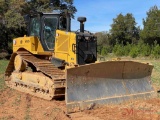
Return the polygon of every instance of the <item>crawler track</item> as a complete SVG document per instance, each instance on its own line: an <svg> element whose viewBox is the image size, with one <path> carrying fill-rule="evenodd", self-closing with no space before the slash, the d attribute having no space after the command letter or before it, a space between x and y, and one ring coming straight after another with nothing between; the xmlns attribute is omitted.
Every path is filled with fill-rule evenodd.
<svg viewBox="0 0 160 120"><path fill-rule="evenodd" d="M12 88L18 90L22 92L25 92L38 97L45 99L50 100L53 98L61 98L65 96L65 75L64 71L59 69L53 65L50 61L42 59L40 59L36 57L29 52L25 50L18 51L17 52L12 54L10 61L7 68L5 72L5 80L7 85ZM14 68L14 60L16 55L20 55L24 61L28 64L30 64L35 67L33 68L37 70L31 73L35 73L34 72L43 74L45 76L49 77L51 81L52 81L54 86L52 86L53 91L51 91L50 87L49 89L47 88L41 89L38 84L36 85L32 84L28 84L20 80L16 80L16 81L11 79L12 73L15 72L16 72Z"/></svg>

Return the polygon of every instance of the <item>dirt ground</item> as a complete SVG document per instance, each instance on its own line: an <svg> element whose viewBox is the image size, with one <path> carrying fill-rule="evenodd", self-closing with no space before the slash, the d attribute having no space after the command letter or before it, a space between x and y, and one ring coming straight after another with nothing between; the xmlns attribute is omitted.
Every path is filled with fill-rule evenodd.
<svg viewBox="0 0 160 120"><path fill-rule="evenodd" d="M160 98L156 98L148 100L142 101L142 100L115 105L104 106L104 107L85 111L71 114L67 115L66 112L65 101L59 101L51 100L53 101L48 101L28 95L29 94L22 93L9 88L7 88L0 92L0 120L120 120L118 119L125 120L160 120Z"/></svg>

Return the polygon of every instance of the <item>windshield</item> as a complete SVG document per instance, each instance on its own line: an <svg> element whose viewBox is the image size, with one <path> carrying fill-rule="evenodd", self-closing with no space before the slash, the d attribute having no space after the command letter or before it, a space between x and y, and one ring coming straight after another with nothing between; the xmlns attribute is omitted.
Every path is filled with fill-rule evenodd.
<svg viewBox="0 0 160 120"><path fill-rule="evenodd" d="M46 17L48 18L44 18L44 40L49 50L53 50L54 46L55 38L55 34L58 22L58 21L56 17Z"/></svg>
<svg viewBox="0 0 160 120"><path fill-rule="evenodd" d="M33 18L31 18L30 27L30 36L35 36L40 37L40 19L37 17Z"/></svg>

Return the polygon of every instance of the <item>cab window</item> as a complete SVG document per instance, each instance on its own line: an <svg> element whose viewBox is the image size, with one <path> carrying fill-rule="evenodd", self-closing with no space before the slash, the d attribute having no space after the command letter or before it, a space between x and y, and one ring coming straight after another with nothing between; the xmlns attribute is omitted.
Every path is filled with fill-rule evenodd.
<svg viewBox="0 0 160 120"><path fill-rule="evenodd" d="M53 50L54 49L55 41L55 37L58 21L58 20L55 16L54 18L52 17L47 17L49 18L44 18L44 40L46 45L49 50Z"/></svg>
<svg viewBox="0 0 160 120"><path fill-rule="evenodd" d="M35 18L31 18L30 27L30 34L28 35L32 36L35 36L40 37L40 19L37 17L33 17Z"/></svg>

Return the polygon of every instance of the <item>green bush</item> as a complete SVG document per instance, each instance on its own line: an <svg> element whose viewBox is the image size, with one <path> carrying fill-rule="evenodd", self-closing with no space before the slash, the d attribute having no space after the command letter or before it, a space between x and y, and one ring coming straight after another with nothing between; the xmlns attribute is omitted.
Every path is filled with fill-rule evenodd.
<svg viewBox="0 0 160 120"><path fill-rule="evenodd" d="M126 44L128 45L124 46L124 54L125 56L129 56L130 51L132 47L132 45L128 43Z"/></svg>
<svg viewBox="0 0 160 120"><path fill-rule="evenodd" d="M150 46L152 45L147 44L142 41L139 41L138 44L131 44L127 43L127 45L120 44L116 43L117 44L113 46L113 50L112 47L108 46L103 47L101 50L101 55L107 55L112 49L112 53L113 53L117 56L132 56L130 57L134 58L138 56L144 56L142 57L150 56L157 59L158 58L160 58L160 45L158 44L157 43L155 40L154 45Z"/></svg>
<svg viewBox="0 0 160 120"><path fill-rule="evenodd" d="M130 52L129 55L133 58L137 57L139 54L139 49L136 45L132 45L134 46L132 47Z"/></svg>
<svg viewBox="0 0 160 120"><path fill-rule="evenodd" d="M8 57L10 55L6 52L1 52L0 55L0 59L4 59Z"/></svg>
<svg viewBox="0 0 160 120"><path fill-rule="evenodd" d="M142 54L141 52L142 56L149 56L151 53L151 48L148 44L144 44L141 49L142 49Z"/></svg>
<svg viewBox="0 0 160 120"><path fill-rule="evenodd" d="M149 56L151 53L151 46L147 44L142 41L139 41L137 47L139 50L139 55L142 56Z"/></svg>
<svg viewBox="0 0 160 120"><path fill-rule="evenodd" d="M158 59L156 58L160 58L160 48L159 44L155 43L152 47L151 53L152 57Z"/></svg>
<svg viewBox="0 0 160 120"><path fill-rule="evenodd" d="M124 56L125 54L124 50L124 46L121 44L116 44L113 48L113 53L117 56Z"/></svg>
<svg viewBox="0 0 160 120"><path fill-rule="evenodd" d="M101 54L101 53L103 46L98 45L97 47L97 51L100 56Z"/></svg>
<svg viewBox="0 0 160 120"><path fill-rule="evenodd" d="M112 47L110 46L103 46L101 50L101 55L106 56L104 55L108 55L107 54L112 52Z"/></svg>
<svg viewBox="0 0 160 120"><path fill-rule="evenodd" d="M106 55L108 54L107 48L105 47L103 47L101 51L101 55L105 56Z"/></svg>

